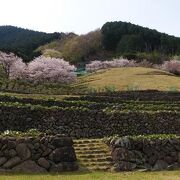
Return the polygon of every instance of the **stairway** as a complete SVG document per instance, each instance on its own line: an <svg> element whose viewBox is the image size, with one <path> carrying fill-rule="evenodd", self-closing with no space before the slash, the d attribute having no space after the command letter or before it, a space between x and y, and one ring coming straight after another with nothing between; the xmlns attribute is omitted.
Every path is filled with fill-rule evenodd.
<svg viewBox="0 0 180 180"><path fill-rule="evenodd" d="M79 164L81 170L98 170L105 171L110 169L112 165L112 159L110 155L110 151L108 147L105 143L103 143L101 139L83 139L79 140L74 140L74 147Z"/></svg>

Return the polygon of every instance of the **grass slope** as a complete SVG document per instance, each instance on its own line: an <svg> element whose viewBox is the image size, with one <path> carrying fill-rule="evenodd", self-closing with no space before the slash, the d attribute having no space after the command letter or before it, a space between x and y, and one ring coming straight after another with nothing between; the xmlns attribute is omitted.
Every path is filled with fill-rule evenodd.
<svg viewBox="0 0 180 180"><path fill-rule="evenodd" d="M103 88L106 86L113 86L118 90L133 90L138 89L140 90L153 89L166 91L171 90L180 90L180 77L174 75L167 72L155 69L150 68L136 67L131 67L127 68L116 68L105 70L101 70L95 73L90 74L82 77L80 79L80 84L84 84L91 88L97 88L95 89Z"/></svg>

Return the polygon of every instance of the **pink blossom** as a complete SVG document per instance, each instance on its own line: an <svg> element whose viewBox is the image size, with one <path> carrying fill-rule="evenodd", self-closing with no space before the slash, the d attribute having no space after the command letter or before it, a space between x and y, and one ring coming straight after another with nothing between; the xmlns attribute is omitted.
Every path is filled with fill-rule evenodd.
<svg viewBox="0 0 180 180"><path fill-rule="evenodd" d="M75 66L71 65L67 62L62 59L40 56L28 64L28 69L27 67L28 73L28 79L35 82L52 82L69 83L74 82L76 79L76 75L74 71L76 70Z"/></svg>
<svg viewBox="0 0 180 180"><path fill-rule="evenodd" d="M93 61L90 63L86 65L86 69L88 72L92 72L96 71L100 69L114 68L123 67L132 67L136 66L136 65L135 61L131 60L123 59L114 59L111 61Z"/></svg>
<svg viewBox="0 0 180 180"><path fill-rule="evenodd" d="M3 52L0 52L0 63L1 63L4 70L8 78L13 79L18 79L23 78L24 75L26 70L26 65L27 64L23 63L22 59L16 56L15 54L11 53L8 54Z"/></svg>
<svg viewBox="0 0 180 180"><path fill-rule="evenodd" d="M169 61L165 61L163 65L162 64L162 69L174 74L179 75L180 75L180 61L178 60L173 60Z"/></svg>

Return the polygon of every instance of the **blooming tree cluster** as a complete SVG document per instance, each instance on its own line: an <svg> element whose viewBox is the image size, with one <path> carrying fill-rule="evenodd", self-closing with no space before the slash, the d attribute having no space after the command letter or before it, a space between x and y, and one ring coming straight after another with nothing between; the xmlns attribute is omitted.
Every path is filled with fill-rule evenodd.
<svg viewBox="0 0 180 180"><path fill-rule="evenodd" d="M136 66L136 65L135 61L131 60L123 59L114 59L111 61L93 61L89 64L86 65L86 71L88 72L92 72L96 71L100 69L114 68L123 67L132 67Z"/></svg>
<svg viewBox="0 0 180 180"><path fill-rule="evenodd" d="M180 75L180 61L178 60L173 60L169 61L165 61L163 65L162 64L162 69L167 71L176 75Z"/></svg>
<svg viewBox="0 0 180 180"><path fill-rule="evenodd" d="M76 70L75 66L71 65L67 62L62 59L40 56L28 64L27 72L29 80L36 82L54 82L67 83L74 82L76 79L76 75L74 71Z"/></svg>
<svg viewBox="0 0 180 180"><path fill-rule="evenodd" d="M31 62L29 64L25 64L22 60L22 59L18 57L13 54L12 53L8 54L1 52L0 53L0 62L6 74L9 79L21 79L28 80L32 82L52 82L67 83L74 82L76 79L76 75L74 71L77 69L72 65L62 59L46 57L42 56L36 58Z"/></svg>
<svg viewBox="0 0 180 180"><path fill-rule="evenodd" d="M24 63L23 63L22 59L16 56L12 53L6 54L8 53L0 52L0 62L4 71L6 74L8 78L12 79L16 79L23 78L23 76L25 72L26 68L26 64Z"/></svg>

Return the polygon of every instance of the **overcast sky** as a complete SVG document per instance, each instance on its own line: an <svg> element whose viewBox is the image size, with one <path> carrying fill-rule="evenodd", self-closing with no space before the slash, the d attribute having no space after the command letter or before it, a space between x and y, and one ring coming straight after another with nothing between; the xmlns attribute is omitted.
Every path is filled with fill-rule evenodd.
<svg viewBox="0 0 180 180"><path fill-rule="evenodd" d="M90 31L101 27L105 22L110 21L125 21L140 25L151 28L156 29L161 32L163 32L180 37L180 0L0 0L0 25L12 25L16 26L40 31L49 32L74 32L80 34L86 33Z"/></svg>

